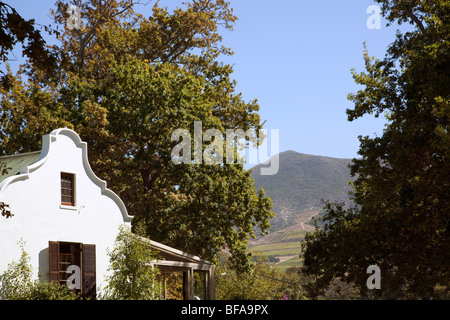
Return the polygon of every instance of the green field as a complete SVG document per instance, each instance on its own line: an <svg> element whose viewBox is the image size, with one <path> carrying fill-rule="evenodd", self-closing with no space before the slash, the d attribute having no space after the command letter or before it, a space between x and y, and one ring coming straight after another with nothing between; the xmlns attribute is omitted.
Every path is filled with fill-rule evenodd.
<svg viewBox="0 0 450 320"><path fill-rule="evenodd" d="M290 240L303 240L307 232L306 230L300 230L296 231L284 232L274 239L274 241L278 242Z"/></svg>
<svg viewBox="0 0 450 320"><path fill-rule="evenodd" d="M292 258L286 261L279 263L275 264L274 266L280 270L284 272L289 268L292 267L298 267L303 265L303 259L302 259L297 255Z"/></svg>
<svg viewBox="0 0 450 320"><path fill-rule="evenodd" d="M301 243L308 231L304 230L294 230L280 233L280 234L270 240L270 242L262 244L249 246L248 251L254 254L259 254L263 256L270 256L278 258L284 257L284 259L288 258L288 260L276 263L270 262L271 265L285 272L290 267L302 265L302 259L299 258L299 254L301 250Z"/></svg>
<svg viewBox="0 0 450 320"><path fill-rule="evenodd" d="M280 242L261 245L253 246L249 248L249 252L255 253L259 252L263 255L269 256L270 255L274 256L297 255L299 254L301 246L301 242L297 241L293 242Z"/></svg>

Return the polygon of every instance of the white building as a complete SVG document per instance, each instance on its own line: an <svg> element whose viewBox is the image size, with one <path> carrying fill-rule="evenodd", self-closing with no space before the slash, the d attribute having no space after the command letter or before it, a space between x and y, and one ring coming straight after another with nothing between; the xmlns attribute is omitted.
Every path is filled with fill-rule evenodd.
<svg viewBox="0 0 450 320"><path fill-rule="evenodd" d="M105 277L109 263L108 248L112 249L121 224L130 225L132 219L120 198L106 186L106 182L98 178L93 172L88 161L87 144L81 140L77 133L69 129L58 129L43 137L41 151L2 157L0 159L9 169L8 174L0 177L0 202L7 203L14 217L8 218L0 217L0 274L4 272L10 262L19 260L21 251L18 241L22 240L26 242L25 251L31 256L31 262L37 279L39 272L44 279L65 282L67 277L66 269L70 264L80 267L82 278L82 296L95 297L96 291L105 286ZM193 273L197 270L205 273L205 291L204 298L214 299L214 265L199 258L152 241L151 246L157 250L165 249L167 257L174 256L173 263L166 260L157 264L169 271L172 266L186 275L185 299L192 299L194 294Z"/></svg>

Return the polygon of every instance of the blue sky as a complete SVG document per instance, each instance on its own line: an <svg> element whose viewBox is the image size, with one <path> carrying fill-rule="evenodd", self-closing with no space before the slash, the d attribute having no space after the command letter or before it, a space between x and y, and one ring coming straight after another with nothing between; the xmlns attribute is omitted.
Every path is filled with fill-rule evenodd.
<svg viewBox="0 0 450 320"><path fill-rule="evenodd" d="M279 129L279 151L292 150L303 153L343 158L356 158L359 147L358 135L381 135L385 119L367 116L353 122L348 122L345 110L354 106L347 98L348 93L355 92L360 88L353 81L350 70L353 66L359 72L364 71L363 56L363 42L366 41L370 55L382 58L388 46L394 39L398 25L386 27L386 22L382 17L380 29L369 29L365 24L371 14L366 12L367 8L375 3L370 0L345 0L341 1L329 0L318 1L286 0L275 1L261 0L229 0L238 19L233 31L223 30L223 44L236 52L232 57L223 57L223 61L234 65L234 77L237 82L237 90L242 93L245 100L257 99L261 107L260 114L267 130ZM23 16L28 19L34 18L36 22L45 25L50 24L49 9L54 7L54 0L17 0L8 2ZM177 6L183 2L176 0L161 0L160 5ZM147 6L139 6L139 11L150 13L153 1ZM20 58L21 52L19 47L12 53ZM12 67L19 62L10 61Z"/></svg>
<svg viewBox="0 0 450 320"><path fill-rule="evenodd" d="M370 16L365 10L375 2L365 0L319 1L282 0L278 1L254 0L232 0L231 3L239 19L233 32L224 34L224 43L234 49L235 55L227 61L235 63L235 77L238 83L238 90L243 92L245 99L257 98L261 106L261 115L268 129L275 128L280 129L280 151L293 150L303 153L346 158L356 157L359 146L358 135L381 135L385 119L367 116L353 122L347 121L346 108L352 108L353 104L346 99L348 93L357 91L360 87L354 83L350 70L353 66L359 72L364 70L363 55L363 42L366 41L369 53L380 58L384 57L386 48L394 39L397 26L385 27L386 21L381 20L381 29L368 29L365 22Z"/></svg>

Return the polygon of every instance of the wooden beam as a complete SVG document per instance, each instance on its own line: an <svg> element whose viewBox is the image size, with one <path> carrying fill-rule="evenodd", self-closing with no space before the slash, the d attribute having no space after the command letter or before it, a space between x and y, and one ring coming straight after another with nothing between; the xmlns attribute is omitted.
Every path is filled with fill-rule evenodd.
<svg viewBox="0 0 450 320"><path fill-rule="evenodd" d="M153 262L152 265L161 266L168 266L186 268L191 268L195 270L208 271L215 267L214 266L213 264L196 263L190 262L175 261L165 260L159 260Z"/></svg>

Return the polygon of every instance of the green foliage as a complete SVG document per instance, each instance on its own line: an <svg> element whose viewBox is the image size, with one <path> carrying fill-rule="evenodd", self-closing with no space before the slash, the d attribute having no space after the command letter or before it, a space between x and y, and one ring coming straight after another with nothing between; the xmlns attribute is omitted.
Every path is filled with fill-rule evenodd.
<svg viewBox="0 0 450 320"><path fill-rule="evenodd" d="M47 74L51 74L56 66L56 58L50 50L48 49L40 31L35 29L35 23L33 19L29 20L25 20L14 8L4 2L0 2L0 61L4 62L8 60L8 52L12 50L15 45L20 42L23 48L22 53L34 66L46 71ZM6 88L10 88L11 75L0 70L0 86ZM53 33L56 32L49 27L45 26L46 31Z"/></svg>
<svg viewBox="0 0 450 320"><path fill-rule="evenodd" d="M8 265L8 269L0 276L0 299L5 300L74 300L78 298L78 295L70 291L67 286L62 285L56 282L41 281L38 279L32 280L32 269L29 256L24 249L25 244L22 240L19 244L20 244L22 252L18 262L12 262Z"/></svg>
<svg viewBox="0 0 450 320"><path fill-rule="evenodd" d="M138 237L134 236L129 228L123 225L120 228L114 247L108 254L110 257L110 266L108 270L112 273L107 276L107 284L102 295L102 299L125 300L155 300L159 298L159 283L157 279L159 272L157 268L151 265L157 258L156 254L153 252L148 244Z"/></svg>
<svg viewBox="0 0 450 320"><path fill-rule="evenodd" d="M230 263L227 257L223 256L216 270L216 299L221 300L281 300L283 296L281 289L281 283L277 279L281 276L279 271L271 267L266 264L263 257L257 257L253 263L250 271L244 272L237 271L230 267Z"/></svg>
<svg viewBox="0 0 450 320"><path fill-rule="evenodd" d="M286 272L282 272L278 269L267 264L267 258L258 255L254 256L252 268L249 272L238 272L230 267L226 256L223 255L216 270L216 299L221 300L302 300L309 298L307 289L311 278L302 272L302 268L297 266L287 268ZM314 297L320 299L354 299L359 296L353 287L342 281L335 280L325 293L319 296Z"/></svg>
<svg viewBox="0 0 450 320"><path fill-rule="evenodd" d="M358 291L352 283L348 283L338 278L333 279L328 286L320 295L310 296L311 288L309 287L311 283L311 277L304 273L302 267L295 266L287 269L282 279L285 281L283 290L289 300L313 299L322 300L352 300L361 298Z"/></svg>
<svg viewBox="0 0 450 320"><path fill-rule="evenodd" d="M30 293L26 296L19 299L40 300L76 300L80 298L78 295L72 292L65 286L53 281L44 281L36 280L30 288Z"/></svg>
<svg viewBox="0 0 450 320"><path fill-rule="evenodd" d="M172 131L182 128L192 132L195 119L203 122L203 130L215 128L224 134L226 129L258 130L263 127L258 114L259 106L256 101L243 101L241 94L235 91L236 83L231 77L232 67L218 61L219 56L233 53L220 45L222 28L231 29L236 18L227 2L202 0L185 3L184 7L171 12L155 3L148 18L134 12L131 1L77 1L83 21L81 30L66 30L58 36L60 42L57 50L59 59L55 77L49 78L37 68L26 83L20 73L11 76L11 89L1 91L0 149L7 153L38 150L40 146L41 136L56 128L67 127L76 130L88 145L90 162L93 169L124 202L135 223L143 223L150 238L212 261L220 250L226 248L232 253L235 267L248 268L247 242L256 226L264 232L269 226L269 219L273 216L270 199L260 190L256 190L250 173L239 164L221 165L173 164L170 151L178 143L171 141ZM68 17L66 3L58 0L53 15L57 23L63 25Z"/></svg>
<svg viewBox="0 0 450 320"><path fill-rule="evenodd" d="M362 73L353 72L354 81L365 88L348 97L356 106L347 112L350 122L367 114L384 115L389 120L381 137L360 137L360 158L352 161L351 172L355 177L353 196L357 209L346 209L340 204L327 204L324 219L327 224L324 228L306 236L304 261L306 273L316 276L312 292L317 295L326 288L332 279L339 278L355 283L363 295L373 298L439 299L448 296L450 288L450 210L450 182L449 178L450 166L450 76L448 72L450 68L450 6L448 1L396 1L378 0L389 23L399 23L408 22L416 26L415 30L403 34L399 32L396 39L389 47L383 60L371 58L365 49L364 56L366 71ZM378 265L381 270L381 289L369 292L366 286L368 265Z"/></svg>
<svg viewBox="0 0 450 320"><path fill-rule="evenodd" d="M281 274L280 293L281 291L283 295L283 299L288 300L306 300L306 293L305 288L306 281L304 276L301 272L299 267L291 267Z"/></svg>

